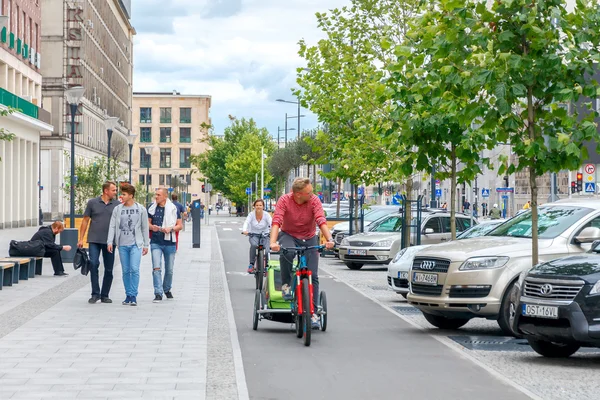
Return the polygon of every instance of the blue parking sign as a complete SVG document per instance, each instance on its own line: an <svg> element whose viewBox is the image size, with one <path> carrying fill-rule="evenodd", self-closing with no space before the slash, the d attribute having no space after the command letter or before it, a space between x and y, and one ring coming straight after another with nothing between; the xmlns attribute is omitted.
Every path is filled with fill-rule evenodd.
<svg viewBox="0 0 600 400"><path fill-rule="evenodd" d="M252 193L252 189L250 188L246 188L246 195L250 195Z"/></svg>
<svg viewBox="0 0 600 400"><path fill-rule="evenodd" d="M435 194L436 197L439 198L442 196L442 190L440 189L436 189Z"/></svg>

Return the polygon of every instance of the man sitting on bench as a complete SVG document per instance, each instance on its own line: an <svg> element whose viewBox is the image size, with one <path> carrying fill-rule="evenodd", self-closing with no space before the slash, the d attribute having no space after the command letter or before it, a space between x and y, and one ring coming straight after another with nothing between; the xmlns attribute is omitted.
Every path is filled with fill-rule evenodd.
<svg viewBox="0 0 600 400"><path fill-rule="evenodd" d="M70 251L72 246L66 245L59 245L55 243L56 235L60 233L64 230L63 222L57 221L50 226L42 226L33 236L30 240L42 240L45 246L45 251L44 258L50 258L53 266L55 276L67 276L68 274L64 270L61 254L61 250Z"/></svg>

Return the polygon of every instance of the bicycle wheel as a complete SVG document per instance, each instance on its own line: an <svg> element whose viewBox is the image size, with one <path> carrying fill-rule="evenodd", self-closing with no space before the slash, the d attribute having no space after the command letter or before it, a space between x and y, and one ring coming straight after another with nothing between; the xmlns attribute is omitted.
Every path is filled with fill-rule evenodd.
<svg viewBox="0 0 600 400"><path fill-rule="evenodd" d="M256 285L256 289L261 290L263 289L264 269L264 258L265 260L264 253L264 249L259 249L257 258L256 262L255 275Z"/></svg>
<svg viewBox="0 0 600 400"><path fill-rule="evenodd" d="M260 290L256 290L255 295L254 307L253 312L253 330L257 330L259 320L259 316L258 311L260 308L261 297L261 293Z"/></svg>
<svg viewBox="0 0 600 400"><path fill-rule="evenodd" d="M310 306L312 299L310 295L309 284L308 278L304 278L302 281L302 301L303 311L302 316L303 338L303 342L305 346L310 346L311 338L312 327L311 322L311 317Z"/></svg>
<svg viewBox="0 0 600 400"><path fill-rule="evenodd" d="M321 327L321 331L325 331L327 327L327 299L325 291L321 291L320 296L320 301L319 303L321 308L320 321Z"/></svg>

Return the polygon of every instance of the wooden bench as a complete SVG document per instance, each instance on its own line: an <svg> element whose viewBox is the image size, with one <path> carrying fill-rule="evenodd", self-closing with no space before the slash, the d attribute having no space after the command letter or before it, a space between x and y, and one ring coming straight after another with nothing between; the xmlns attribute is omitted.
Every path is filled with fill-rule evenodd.
<svg viewBox="0 0 600 400"><path fill-rule="evenodd" d="M0 291L5 286L12 286L13 284L15 269L15 263L11 262L0 262Z"/></svg>
<svg viewBox="0 0 600 400"><path fill-rule="evenodd" d="M13 272L13 283L18 283L19 280L27 280L31 277L35 277L35 262L32 258L24 257L7 257L3 258L0 258L0 262L13 262L18 269L17 271Z"/></svg>

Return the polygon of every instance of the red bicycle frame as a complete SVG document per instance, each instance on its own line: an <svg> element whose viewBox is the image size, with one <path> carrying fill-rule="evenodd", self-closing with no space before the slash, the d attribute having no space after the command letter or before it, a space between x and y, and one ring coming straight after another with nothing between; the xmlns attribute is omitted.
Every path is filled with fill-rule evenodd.
<svg viewBox="0 0 600 400"><path fill-rule="evenodd" d="M297 311L298 315L302 315L303 311L302 304L303 304L302 293L302 282L304 277L307 276L309 284L310 308L310 315L314 314L313 294L312 275L312 271L308 270L304 272L300 272L302 271L297 269L296 274L297 283L296 288L296 297L297 301L298 309Z"/></svg>

